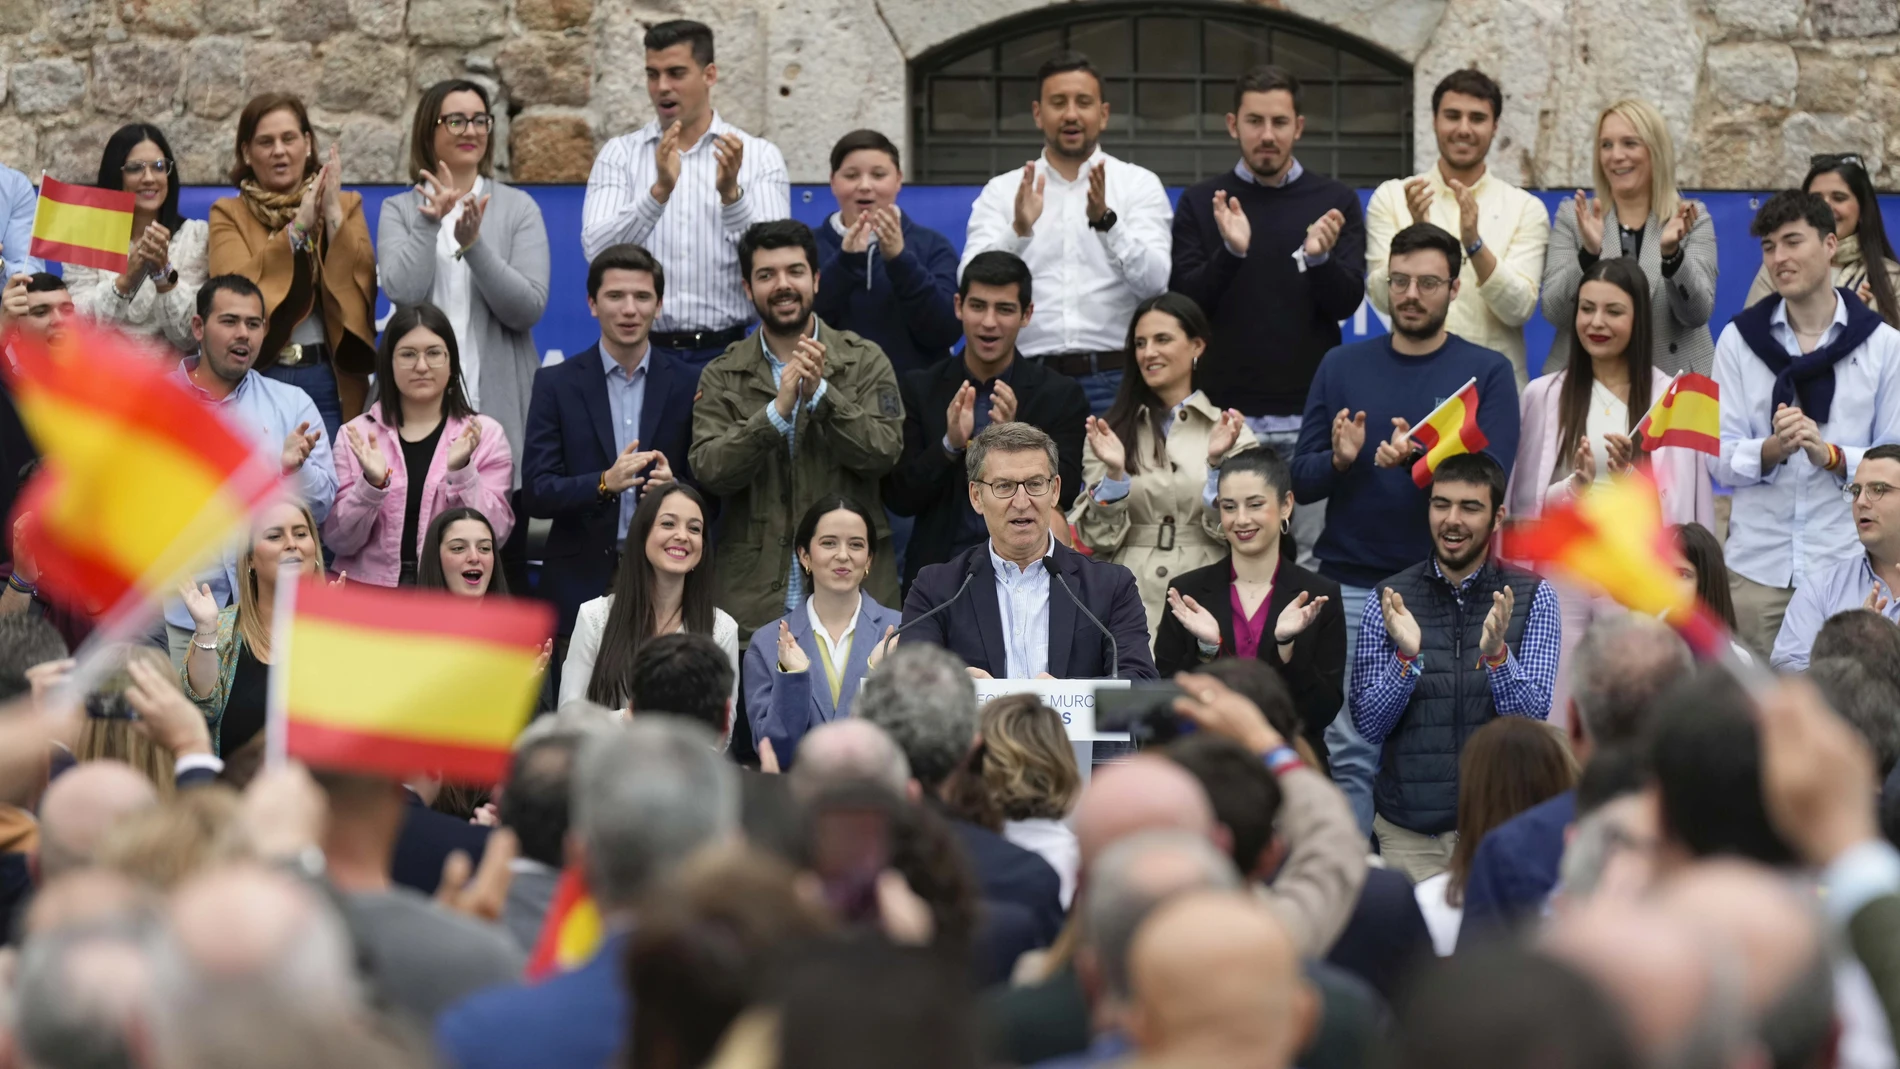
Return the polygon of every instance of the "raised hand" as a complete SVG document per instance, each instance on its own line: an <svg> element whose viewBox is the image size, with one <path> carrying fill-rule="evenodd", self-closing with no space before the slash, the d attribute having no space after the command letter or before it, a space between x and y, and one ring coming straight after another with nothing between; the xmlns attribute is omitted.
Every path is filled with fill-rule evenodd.
<svg viewBox="0 0 1900 1069"><path fill-rule="evenodd" d="M1852 847L1879 839L1876 806L1881 784L1874 757L1865 739L1843 718L1835 714L1811 682L1797 677L1783 677L1760 703L1759 713L1762 793L1768 817L1784 838L1810 865L1824 867Z"/></svg>
<svg viewBox="0 0 1900 1069"><path fill-rule="evenodd" d="M1797 407L1784 404L1778 407L1773 418L1774 433L1782 446L1783 454L1790 454L1797 449L1804 451L1816 468L1825 468L1832 455L1818 428L1818 424Z"/></svg>
<svg viewBox="0 0 1900 1069"><path fill-rule="evenodd" d="M1699 214L1695 203L1686 199L1680 199L1677 210L1665 224L1662 231L1659 248L1665 258L1674 256L1680 248L1680 243L1693 227Z"/></svg>
<svg viewBox="0 0 1900 1069"><path fill-rule="evenodd" d="M808 656L797 642L790 629L787 621L782 618L779 622L777 645L777 662L781 672L794 674L810 671L810 661Z"/></svg>
<svg viewBox="0 0 1900 1069"><path fill-rule="evenodd" d="M990 418L992 423L1014 422L1018 404L1016 396L1010 386L1006 382L998 381L992 385Z"/></svg>
<svg viewBox="0 0 1900 1069"><path fill-rule="evenodd" d="M1207 457L1207 466L1212 468L1217 466L1233 448L1237 441L1241 430L1245 425L1244 418L1238 410L1230 408L1223 411L1210 433Z"/></svg>
<svg viewBox="0 0 1900 1069"><path fill-rule="evenodd" d="M314 238L325 199L324 187L328 177L328 168L319 168L314 181L306 189L293 218L291 225L310 238Z"/></svg>
<svg viewBox="0 0 1900 1069"><path fill-rule="evenodd" d="M1421 632L1419 624L1406 607L1402 597L1397 591L1388 587L1380 591L1380 603L1387 634L1400 654L1408 658L1417 657L1421 643Z"/></svg>
<svg viewBox="0 0 1900 1069"><path fill-rule="evenodd" d="M1430 209L1434 199L1434 193L1429 178L1417 177L1404 182L1404 191L1407 207L1414 224L1430 223Z"/></svg>
<svg viewBox="0 0 1900 1069"><path fill-rule="evenodd" d="M677 184L681 168L681 152L680 143L682 128L682 120L677 120L663 132L655 147L656 180L650 192L655 199L664 203Z"/></svg>
<svg viewBox="0 0 1900 1069"><path fill-rule="evenodd" d="M1219 234L1234 255L1244 257L1249 250L1251 238L1251 223L1236 199L1226 192L1217 190L1213 198L1213 216Z"/></svg>
<svg viewBox="0 0 1900 1069"><path fill-rule="evenodd" d="M737 201L742 193L738 183L738 177L743 157L743 140L735 133L726 133L715 139L713 149L717 165L716 189L723 204L730 205Z"/></svg>
<svg viewBox="0 0 1900 1069"><path fill-rule="evenodd" d="M1477 242L1479 238L1478 228L1479 210L1475 197L1470 188L1457 179L1452 179L1449 183L1459 208L1460 220L1461 241L1467 247Z"/></svg>
<svg viewBox="0 0 1900 1069"><path fill-rule="evenodd" d="M1874 584L1863 603L1863 608L1883 615L1891 602L1889 592L1882 582L1876 577Z"/></svg>
<svg viewBox="0 0 1900 1069"><path fill-rule="evenodd" d="M1485 619L1480 644L1480 655L1486 659L1495 659L1505 650L1505 636L1511 620L1514 604L1514 594L1511 588L1507 587L1494 594L1492 607Z"/></svg>
<svg viewBox="0 0 1900 1069"><path fill-rule="evenodd" d="M131 684L125 691L126 701L139 716L133 726L157 744L177 755L212 753L212 747L206 720L203 713L181 692L174 676L142 659L132 658L125 665Z"/></svg>
<svg viewBox="0 0 1900 1069"><path fill-rule="evenodd" d="M333 143L330 147L327 160L321 169L324 173L322 207L327 235L333 236L343 223L344 214L340 199L341 185L341 167L338 146Z"/></svg>
<svg viewBox="0 0 1900 1069"><path fill-rule="evenodd" d="M1198 673L1179 673L1174 680L1184 693L1173 701L1173 709L1177 714L1190 720L1204 730L1236 741L1256 755L1264 755L1286 744L1286 740L1273 728L1256 704L1212 676Z"/></svg>
<svg viewBox="0 0 1900 1069"><path fill-rule="evenodd" d="M644 485L667 483L676 481L670 467L670 463L664 453L658 450L646 452L649 466L640 482Z"/></svg>
<svg viewBox="0 0 1900 1069"><path fill-rule="evenodd" d="M507 900L508 889L512 881L512 863L519 854L519 842L513 829L501 826L490 832L479 867L472 866L468 855L461 850L452 851L445 861L435 900L439 907L491 924L499 921Z"/></svg>
<svg viewBox="0 0 1900 1069"><path fill-rule="evenodd" d="M887 625L886 631L867 657L867 668L874 671L881 662L895 646L897 642L895 637L896 625Z"/></svg>
<svg viewBox="0 0 1900 1069"><path fill-rule="evenodd" d="M1085 418L1085 437L1089 449L1105 467L1105 478L1118 481L1127 477L1125 447L1120 438L1105 420L1091 415Z"/></svg>
<svg viewBox="0 0 1900 1069"><path fill-rule="evenodd" d="M1587 197L1583 190L1576 190L1573 199L1579 242L1585 252L1598 256L1602 254L1605 226L1604 209L1602 203L1594 197Z"/></svg>
<svg viewBox="0 0 1900 1069"><path fill-rule="evenodd" d="M0 331L9 328L14 321L24 318L27 314L30 304L27 287L31 277L28 273L20 273L9 277L3 291L0 291Z"/></svg>
<svg viewBox="0 0 1900 1069"><path fill-rule="evenodd" d="M458 471L467 466L481 437L481 428L478 422L471 419L450 445L447 458L447 471Z"/></svg>
<svg viewBox="0 0 1900 1069"><path fill-rule="evenodd" d="M1283 611L1275 623L1274 636L1277 643L1287 643L1308 629L1316 620L1329 598L1325 596L1315 598L1303 590Z"/></svg>
<svg viewBox="0 0 1900 1069"><path fill-rule="evenodd" d="M1046 176L1038 176L1036 164L1032 161L1024 164L1021 183L1015 196L1013 228L1017 236L1025 238L1030 237L1043 209Z"/></svg>
<svg viewBox="0 0 1900 1069"><path fill-rule="evenodd" d="M1092 224L1099 223L1108 210L1105 187L1106 173L1105 163L1098 163L1089 168L1088 181L1088 190L1085 203L1087 219Z"/></svg>
<svg viewBox="0 0 1900 1069"><path fill-rule="evenodd" d="M157 276L164 268L169 258L170 231L159 222L155 221L148 225L128 255L127 266L122 278L122 293L126 292L123 284L128 282L134 287L146 276Z"/></svg>
<svg viewBox="0 0 1900 1069"><path fill-rule="evenodd" d="M552 659L555 641L551 638L544 642L535 659L536 674L545 674Z"/></svg>
<svg viewBox="0 0 1900 1069"><path fill-rule="evenodd" d="M220 609L207 583L196 585L187 580L179 586L179 596L192 619L198 634L208 640L214 638L218 629Z"/></svg>
<svg viewBox="0 0 1900 1069"><path fill-rule="evenodd" d="M1862 303L1871 309L1876 308L1876 296L1869 280L1864 279L1855 289L1855 293Z"/></svg>
<svg viewBox="0 0 1900 1069"><path fill-rule="evenodd" d="M283 474L288 475L300 470L322 435L322 429L311 430L308 422L303 422L285 437L281 458Z"/></svg>
<svg viewBox="0 0 1900 1069"><path fill-rule="evenodd" d="M456 222L454 229L454 238L459 249L466 249L473 245L478 238L485 211L491 199L491 195L484 195L479 200L471 194L464 199L462 211Z"/></svg>
<svg viewBox="0 0 1900 1069"><path fill-rule="evenodd" d="M900 216L895 206L887 205L876 209L872 214L880 255L887 261L893 260L903 252L905 245Z"/></svg>
<svg viewBox="0 0 1900 1069"><path fill-rule="evenodd" d="M434 172L424 171L414 189L419 201L419 212L426 217L438 221L446 219L462 195L456 187L446 162L439 162Z"/></svg>
<svg viewBox="0 0 1900 1069"><path fill-rule="evenodd" d="M617 494L642 485L642 473L651 462L650 455L639 450L639 440L635 439L624 448L607 471L602 476L608 492Z"/></svg>
<svg viewBox="0 0 1900 1069"><path fill-rule="evenodd" d="M1303 248L1307 257L1314 258L1328 254L1335 244L1343 228L1345 220L1342 213L1336 209L1330 209L1309 227Z"/></svg>
<svg viewBox="0 0 1900 1069"><path fill-rule="evenodd" d="M1609 470L1612 475L1626 474L1633 468L1637 454L1636 446L1628 436L1611 432L1605 435L1606 458Z"/></svg>
<svg viewBox="0 0 1900 1069"><path fill-rule="evenodd" d="M953 396L946 410L946 436L953 451L965 450L974 430L974 407L976 390L974 384L966 381Z"/></svg>
<svg viewBox="0 0 1900 1069"><path fill-rule="evenodd" d="M812 337L799 337L794 350L795 359L802 357L804 363L799 390L800 401L809 402L824 379L827 348L824 342Z"/></svg>
<svg viewBox="0 0 1900 1069"><path fill-rule="evenodd" d="M364 435L355 424L351 423L344 428L348 444L360 467L366 481L379 489L386 488L389 470L387 459L383 454L380 445L379 436L373 433Z"/></svg>
<svg viewBox="0 0 1900 1069"><path fill-rule="evenodd" d="M846 230L841 242L841 248L844 253L860 254L866 252L875 229L871 212L861 212L856 220Z"/></svg>
<svg viewBox="0 0 1900 1069"><path fill-rule="evenodd" d="M1180 594L1176 588L1170 587L1167 594L1167 603L1171 614L1198 642L1211 646L1220 645L1221 635L1217 619L1210 612L1191 597Z"/></svg>
<svg viewBox="0 0 1900 1069"><path fill-rule="evenodd" d="M1353 414L1349 409L1342 408L1335 416L1332 426L1331 438L1332 448L1332 464L1336 471L1344 472L1352 465L1362 450L1366 440L1366 414L1363 410Z"/></svg>
<svg viewBox="0 0 1900 1069"><path fill-rule="evenodd" d="M1391 438L1379 446L1375 454L1375 465L1382 468L1391 468L1409 465L1412 461L1416 450L1410 436L1411 428L1408 421L1400 417L1392 417L1393 430Z"/></svg>
<svg viewBox="0 0 1900 1069"><path fill-rule="evenodd" d="M1596 480L1597 468L1594 451L1587 435L1580 437L1572 460L1573 470L1573 477L1580 485L1576 488L1581 489L1588 486Z"/></svg>

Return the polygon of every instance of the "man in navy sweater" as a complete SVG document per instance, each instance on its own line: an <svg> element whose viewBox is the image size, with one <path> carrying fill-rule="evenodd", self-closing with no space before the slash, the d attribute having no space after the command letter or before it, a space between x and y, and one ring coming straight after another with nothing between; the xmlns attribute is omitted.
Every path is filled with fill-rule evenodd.
<svg viewBox="0 0 1900 1069"><path fill-rule="evenodd" d="M1320 573L1340 583L1348 633L1348 663L1356 646L1366 597L1374 586L1432 554L1427 518L1428 493L1413 482L1410 428L1475 377L1479 394L1477 421L1489 443L1486 451L1509 472L1517 450L1519 414L1515 374L1507 357L1448 333L1444 322L1458 290L1463 251L1457 238L1433 224L1417 224L1400 231L1392 240L1388 262L1393 333L1336 348L1325 355L1311 386L1292 467L1296 502L1328 502L1325 524L1315 547ZM1328 731L1327 741L1334 777L1351 800L1366 830L1372 821L1371 781L1379 751L1353 731L1350 718L1341 716ZM1366 449L1369 426L1384 445Z"/></svg>
<svg viewBox="0 0 1900 1069"><path fill-rule="evenodd" d="M1234 169L1189 188L1181 196L1174 219L1171 288L1193 298L1207 314L1214 330L1197 370L1197 383L1218 407L1239 409L1258 439L1290 457L1300 432L1302 407L1321 357L1342 342L1340 322L1357 311L1365 295L1365 225L1357 193L1335 179L1306 170L1292 153L1303 131L1299 79L1279 67L1251 68L1236 83L1234 112L1226 116L1229 134L1240 144L1241 159ZM1301 500L1291 530L1304 566L1311 566L1314 543L1324 522L1325 504Z"/></svg>

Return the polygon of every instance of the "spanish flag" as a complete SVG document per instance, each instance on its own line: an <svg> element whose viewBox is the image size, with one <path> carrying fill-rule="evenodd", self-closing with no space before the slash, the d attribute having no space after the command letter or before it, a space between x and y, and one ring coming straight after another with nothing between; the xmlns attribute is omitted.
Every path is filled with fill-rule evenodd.
<svg viewBox="0 0 1900 1069"><path fill-rule="evenodd" d="M591 959L603 941L604 929L599 911L579 872L568 866L560 875L539 936L526 965L525 974L529 980L536 981L577 968Z"/></svg>
<svg viewBox="0 0 1900 1069"><path fill-rule="evenodd" d="M542 680L537 658L554 625L552 607L538 601L495 599L473 601L454 594L339 584L309 579L289 590L275 617L270 699L273 726L280 729L284 753L311 766L399 776L425 771L471 783L497 783L506 775L513 741L531 712Z"/></svg>
<svg viewBox="0 0 1900 1069"><path fill-rule="evenodd" d="M65 183L43 175L33 225L30 252L35 257L117 273L126 269L134 217L135 195L129 192Z"/></svg>
<svg viewBox="0 0 1900 1069"><path fill-rule="evenodd" d="M44 459L16 509L30 516L25 529L49 594L76 608L121 608L127 595L161 599L205 557L222 547L275 490L281 473L259 453L252 439L196 400L185 387L121 335L78 322L54 346L17 332L5 341L12 359L7 375L18 411Z"/></svg>
<svg viewBox="0 0 1900 1069"><path fill-rule="evenodd" d="M1723 627L1679 575L1680 554L1663 519L1657 487L1647 476L1638 473L1598 483L1570 501L1549 505L1539 518L1507 528L1504 550L1507 556L1544 565L1606 595L1634 612L1661 617L1673 625L1699 654L1713 659L1727 647Z"/></svg>
<svg viewBox="0 0 1900 1069"><path fill-rule="evenodd" d="M1417 486L1427 488L1438 465L1451 456L1480 450L1488 446L1488 439L1480 429L1477 419L1479 399L1475 376L1430 413L1411 433L1412 440L1425 447L1425 454L1413 466L1413 477Z"/></svg>
<svg viewBox="0 0 1900 1069"><path fill-rule="evenodd" d="M1719 385L1712 378L1684 371L1674 378L1665 392L1634 429L1643 450L1651 451L1664 446L1685 448L1720 456Z"/></svg>

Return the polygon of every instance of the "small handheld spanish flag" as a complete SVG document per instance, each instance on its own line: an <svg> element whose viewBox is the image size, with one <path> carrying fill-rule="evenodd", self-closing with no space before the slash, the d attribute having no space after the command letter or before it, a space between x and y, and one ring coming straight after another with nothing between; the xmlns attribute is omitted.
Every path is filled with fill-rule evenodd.
<svg viewBox="0 0 1900 1069"><path fill-rule="evenodd" d="M309 579L282 587L272 632L282 646L270 669L269 753L298 759L313 767L399 776L427 770L461 782L492 784L505 778L513 741L531 712L541 684L540 649L555 625L551 606L537 601L490 598L477 602L449 593L337 584Z"/></svg>
<svg viewBox="0 0 1900 1069"><path fill-rule="evenodd" d="M1475 376L1430 413L1411 433L1412 440L1424 447L1426 453L1413 465L1413 480L1421 488L1429 488L1435 468L1450 456L1479 451L1489 444L1477 421L1479 398Z"/></svg>
<svg viewBox="0 0 1900 1069"><path fill-rule="evenodd" d="M1652 451L1663 446L1684 448L1720 456L1719 385L1712 379L1695 373L1681 372L1673 379L1664 393L1634 429L1643 451Z"/></svg>
<svg viewBox="0 0 1900 1069"><path fill-rule="evenodd" d="M129 192L65 183L43 175L33 226L30 252L34 257L118 273L126 269L134 217L135 195Z"/></svg>
<svg viewBox="0 0 1900 1069"><path fill-rule="evenodd" d="M604 930L599 910L580 873L571 866L561 872L540 933L526 965L525 974L530 981L536 981L577 968L591 959L603 942Z"/></svg>

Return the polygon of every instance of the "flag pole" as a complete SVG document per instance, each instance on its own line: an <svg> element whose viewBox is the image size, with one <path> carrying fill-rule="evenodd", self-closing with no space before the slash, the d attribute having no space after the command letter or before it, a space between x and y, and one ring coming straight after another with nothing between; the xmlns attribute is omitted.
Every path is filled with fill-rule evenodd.
<svg viewBox="0 0 1900 1069"><path fill-rule="evenodd" d="M268 673L264 762L266 770L282 768L287 762L287 712L297 589L304 580L300 575L296 582L284 582L281 575L276 590L271 639L271 663Z"/></svg>

